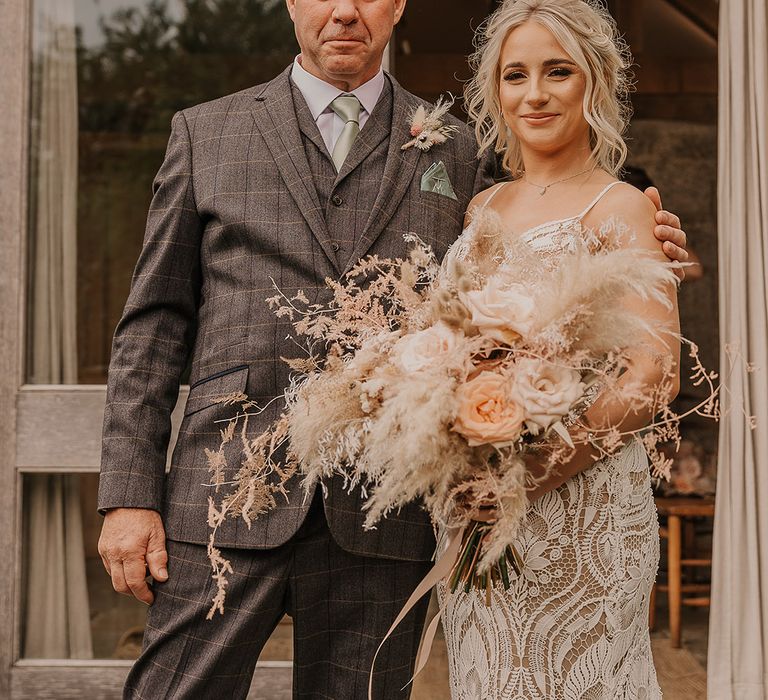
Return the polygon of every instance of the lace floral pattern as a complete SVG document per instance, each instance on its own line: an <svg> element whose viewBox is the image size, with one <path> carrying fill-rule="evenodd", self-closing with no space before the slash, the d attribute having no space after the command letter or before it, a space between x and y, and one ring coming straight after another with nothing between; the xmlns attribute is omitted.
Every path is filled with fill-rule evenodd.
<svg viewBox="0 0 768 700"><path fill-rule="evenodd" d="M522 575L512 582L511 589L493 588L489 607L483 593L458 591L451 595L443 585L437 587L443 609L442 621L448 650L452 700L658 700L661 696L653 663L648 624L649 601L659 562L658 520L651 489L648 459L640 441L632 441L610 458L598 462L532 504L516 546L524 565ZM582 229L580 217L542 225L523 234L527 241L555 262L556 257ZM462 259L467 253L471 226L447 253Z"/></svg>
<svg viewBox="0 0 768 700"><path fill-rule="evenodd" d="M661 697L653 664L648 626L649 599L659 561L658 521L651 492L648 461L641 444L635 441L611 458L597 463L531 505L526 526L516 545L524 563L523 573L506 592L498 587L492 591L491 606L486 606L485 595L477 592L448 594L442 585L439 591L443 608L443 624L449 657L452 700L583 700L654 700Z"/></svg>

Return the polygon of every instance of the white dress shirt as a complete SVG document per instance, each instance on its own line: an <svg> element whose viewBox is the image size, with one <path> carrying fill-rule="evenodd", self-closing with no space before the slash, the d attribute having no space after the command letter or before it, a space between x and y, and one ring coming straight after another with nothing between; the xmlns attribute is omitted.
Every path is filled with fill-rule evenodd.
<svg viewBox="0 0 768 700"><path fill-rule="evenodd" d="M317 125L329 153L333 152L336 143L344 127L344 122L329 106L341 94L351 94L357 97L362 106L359 124L361 131L370 116L382 93L386 79L382 69L369 81L352 91L347 93L311 74L301 66L301 56L297 56L292 67L291 79L303 96Z"/></svg>

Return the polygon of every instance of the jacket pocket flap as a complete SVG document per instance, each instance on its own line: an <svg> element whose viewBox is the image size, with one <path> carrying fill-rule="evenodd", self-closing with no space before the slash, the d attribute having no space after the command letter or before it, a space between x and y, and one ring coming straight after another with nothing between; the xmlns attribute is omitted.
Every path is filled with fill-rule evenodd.
<svg viewBox="0 0 768 700"><path fill-rule="evenodd" d="M218 399L236 393L244 393L247 387L248 365L243 365L231 368L202 379L196 382L191 386L184 412L185 417L216 404Z"/></svg>

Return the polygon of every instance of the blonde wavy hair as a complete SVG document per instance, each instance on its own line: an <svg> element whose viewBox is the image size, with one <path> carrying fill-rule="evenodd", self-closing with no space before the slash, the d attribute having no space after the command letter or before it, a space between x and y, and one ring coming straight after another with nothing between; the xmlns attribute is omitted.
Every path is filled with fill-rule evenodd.
<svg viewBox="0 0 768 700"><path fill-rule="evenodd" d="M502 49L510 31L531 20L548 29L585 75L586 85L582 111L590 129L591 156L596 166L616 175L626 159L627 149L623 137L631 113L628 100L631 58L626 43L620 38L615 22L603 5L595 0L506 0L478 30L475 39L475 53L469 58L474 76L465 88L465 101L470 120L474 127L481 154L491 147L498 153L504 153L503 165L514 176L521 174L524 168L520 144L504 121L499 96Z"/></svg>

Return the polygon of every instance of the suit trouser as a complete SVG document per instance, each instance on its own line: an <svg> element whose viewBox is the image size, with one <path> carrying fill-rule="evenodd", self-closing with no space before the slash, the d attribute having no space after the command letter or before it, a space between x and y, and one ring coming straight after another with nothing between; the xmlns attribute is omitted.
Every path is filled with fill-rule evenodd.
<svg viewBox="0 0 768 700"><path fill-rule="evenodd" d="M215 591L205 546L168 541L169 581L154 586L156 598L148 613L143 650L128 676L123 698L188 698L196 700L246 698L259 654L285 612L293 617L294 641L293 698L366 699L368 679L374 652L414 588L430 568L430 562L408 562L359 556L342 550L332 539L320 500L316 498L302 527L288 543L273 550L222 550L235 571L229 577L224 615L205 620ZM410 687L401 690L410 680L428 605L426 596L399 626L379 653L374 676L374 697L381 700L409 698Z"/></svg>

